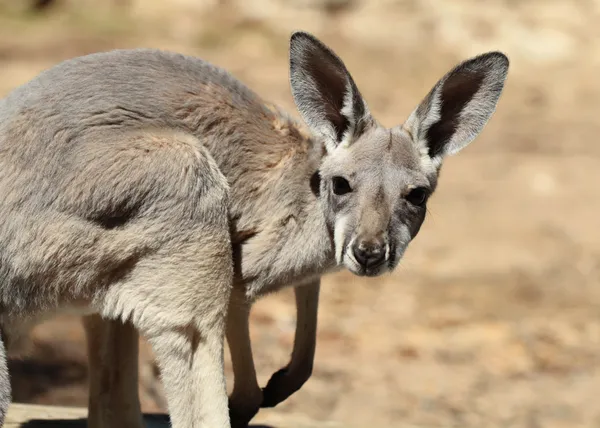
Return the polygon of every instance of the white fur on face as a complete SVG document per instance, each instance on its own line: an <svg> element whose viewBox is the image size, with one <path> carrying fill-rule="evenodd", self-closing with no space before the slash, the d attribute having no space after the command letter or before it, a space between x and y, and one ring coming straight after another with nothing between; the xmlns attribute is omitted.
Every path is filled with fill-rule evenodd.
<svg viewBox="0 0 600 428"><path fill-rule="evenodd" d="M334 228L334 239L335 249L336 263L341 264L345 252L345 248L347 247L345 240L347 223L348 223L348 216L343 216L336 220Z"/></svg>

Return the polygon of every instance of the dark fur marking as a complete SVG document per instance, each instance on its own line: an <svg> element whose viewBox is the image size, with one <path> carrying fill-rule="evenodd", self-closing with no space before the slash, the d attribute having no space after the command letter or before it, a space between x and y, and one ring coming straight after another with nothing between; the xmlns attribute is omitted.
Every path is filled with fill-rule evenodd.
<svg viewBox="0 0 600 428"><path fill-rule="evenodd" d="M317 197L320 195L320 189L321 179L319 171L318 170L310 176L310 187L313 194Z"/></svg>
<svg viewBox="0 0 600 428"><path fill-rule="evenodd" d="M130 206L126 201L118 206L113 207L113 209L103 212L93 213L88 216L88 220L93 222L105 229L113 229L124 226L128 222L136 216L140 208L136 206Z"/></svg>
<svg viewBox="0 0 600 428"><path fill-rule="evenodd" d="M238 244L244 244L244 243L258 234L258 231L255 229L249 229L251 230L246 230L238 231L234 232L232 236L232 241Z"/></svg>

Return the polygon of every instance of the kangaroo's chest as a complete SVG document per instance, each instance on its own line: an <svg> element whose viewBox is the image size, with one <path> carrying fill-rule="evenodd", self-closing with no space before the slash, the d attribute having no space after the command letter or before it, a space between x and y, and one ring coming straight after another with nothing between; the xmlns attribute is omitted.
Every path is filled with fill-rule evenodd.
<svg viewBox="0 0 600 428"><path fill-rule="evenodd" d="M262 216L256 216L261 209L250 209L232 221L234 261L237 283L245 288L249 298L256 298L284 287L297 285L316 279L334 266L334 259L330 236L321 213L317 206L300 206L285 212L274 208L275 202L264 206L272 210L266 209Z"/></svg>

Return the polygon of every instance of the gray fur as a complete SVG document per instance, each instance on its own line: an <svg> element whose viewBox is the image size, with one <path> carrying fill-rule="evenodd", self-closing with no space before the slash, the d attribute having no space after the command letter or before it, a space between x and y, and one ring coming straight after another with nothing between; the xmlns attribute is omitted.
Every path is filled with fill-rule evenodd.
<svg viewBox="0 0 600 428"><path fill-rule="evenodd" d="M11 401L11 388L7 364L7 358L4 343L2 339L2 335L0 331L0 427L3 426L6 414L6 411Z"/></svg>
<svg viewBox="0 0 600 428"><path fill-rule="evenodd" d="M491 54L476 62L479 81L475 88L469 75L459 80L446 75L404 125L386 130L374 119L341 59L308 33L297 32L291 38L291 86L298 108L312 133L247 88L227 72L194 57L150 49L119 50L71 59L47 70L0 101L0 223L0 326L13 336L17 328L62 311L101 315L87 329L89 342L92 330L107 336L90 366L107 368L103 361L126 359L138 350L117 338L128 330L110 322L130 323L152 343L162 373L173 428L229 427L222 352L226 329L234 363L235 383L230 405L232 426L245 426L261 405L272 406L286 399L308 379L312 369L320 275L344 265L357 275L379 275L395 267L425 218L425 204L415 205L413 189L424 188L428 197L435 189L441 157L467 145L493 112L509 66L502 54ZM285 286L297 287L298 327L291 363L272 378L263 393L256 382L247 325L249 307L256 298ZM91 396L90 426L100 428L106 424L101 412L119 413L117 401ZM447 119L454 126L437 143L435 154L425 149L435 143L421 137L424 131ZM131 399L123 424L138 424L136 399ZM135 379L126 377L110 387L122 394L132 390ZM462 96L458 110L439 107L452 92ZM333 193L337 177L349 180L351 191L341 196ZM458 86L458 91L445 90L450 82ZM0 378L0 391L8 384Z"/></svg>

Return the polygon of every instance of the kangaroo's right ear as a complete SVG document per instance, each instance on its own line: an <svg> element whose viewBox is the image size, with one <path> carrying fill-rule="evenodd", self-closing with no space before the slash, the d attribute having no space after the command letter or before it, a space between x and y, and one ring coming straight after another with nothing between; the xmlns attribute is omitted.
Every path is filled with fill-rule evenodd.
<svg viewBox="0 0 600 428"><path fill-rule="evenodd" d="M440 79L406 121L403 126L411 135L418 149L425 158L429 158L434 165L439 166L445 156L457 153L471 142L482 130L494 112L505 83L509 66L509 59L502 53L493 51L474 57L457 65Z"/></svg>
<svg viewBox="0 0 600 428"><path fill-rule="evenodd" d="M305 32L296 32L291 35L290 48L290 75L292 94L298 109L304 120L310 128L314 135L322 139L328 151L331 152L340 145L348 146L363 132L366 124L372 120L368 108L350 74L339 57L315 37Z"/></svg>

